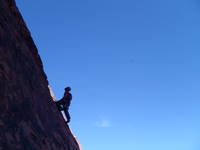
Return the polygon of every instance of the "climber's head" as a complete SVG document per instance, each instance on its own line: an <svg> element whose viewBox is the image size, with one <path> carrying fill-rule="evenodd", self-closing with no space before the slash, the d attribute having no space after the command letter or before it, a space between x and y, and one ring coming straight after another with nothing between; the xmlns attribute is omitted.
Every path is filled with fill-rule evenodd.
<svg viewBox="0 0 200 150"><path fill-rule="evenodd" d="M67 92L71 91L71 88L70 87L66 87L65 90L65 92Z"/></svg>

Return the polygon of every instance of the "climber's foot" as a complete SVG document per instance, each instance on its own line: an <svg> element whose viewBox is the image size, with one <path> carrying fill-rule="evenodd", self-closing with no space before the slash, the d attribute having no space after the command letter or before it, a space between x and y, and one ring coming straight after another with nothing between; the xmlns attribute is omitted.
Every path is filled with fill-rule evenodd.
<svg viewBox="0 0 200 150"><path fill-rule="evenodd" d="M67 124L71 121L69 120L67 120L66 123Z"/></svg>

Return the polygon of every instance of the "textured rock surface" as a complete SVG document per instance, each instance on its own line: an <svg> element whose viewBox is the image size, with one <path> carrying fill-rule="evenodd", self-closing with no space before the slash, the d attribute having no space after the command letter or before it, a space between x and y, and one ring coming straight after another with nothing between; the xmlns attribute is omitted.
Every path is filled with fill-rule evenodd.
<svg viewBox="0 0 200 150"><path fill-rule="evenodd" d="M24 22L15 4L15 0L0 0L0 150L79 150L78 144L68 128L64 123L63 119L57 109L51 98L48 86L48 82L45 73L44 74L42 63L37 51L36 47Z"/></svg>

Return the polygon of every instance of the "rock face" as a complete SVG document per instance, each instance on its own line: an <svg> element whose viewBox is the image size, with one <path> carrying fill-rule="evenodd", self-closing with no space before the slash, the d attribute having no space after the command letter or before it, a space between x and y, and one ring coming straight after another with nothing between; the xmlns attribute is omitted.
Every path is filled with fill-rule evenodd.
<svg viewBox="0 0 200 150"><path fill-rule="evenodd" d="M61 115L58 111L50 95L47 78L43 70L43 66L36 47L26 26L17 8L14 0L0 0L0 150L79 150L79 147L69 128L65 123Z"/></svg>

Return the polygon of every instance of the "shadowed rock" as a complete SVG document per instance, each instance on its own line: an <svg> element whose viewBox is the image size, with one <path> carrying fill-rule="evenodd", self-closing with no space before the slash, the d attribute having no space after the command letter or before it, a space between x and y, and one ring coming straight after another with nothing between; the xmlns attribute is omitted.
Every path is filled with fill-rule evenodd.
<svg viewBox="0 0 200 150"><path fill-rule="evenodd" d="M0 150L79 150L79 147L69 128L65 123L61 115L58 111L50 95L47 78L43 70L43 66L36 47L26 26L17 8L14 0L0 0Z"/></svg>

